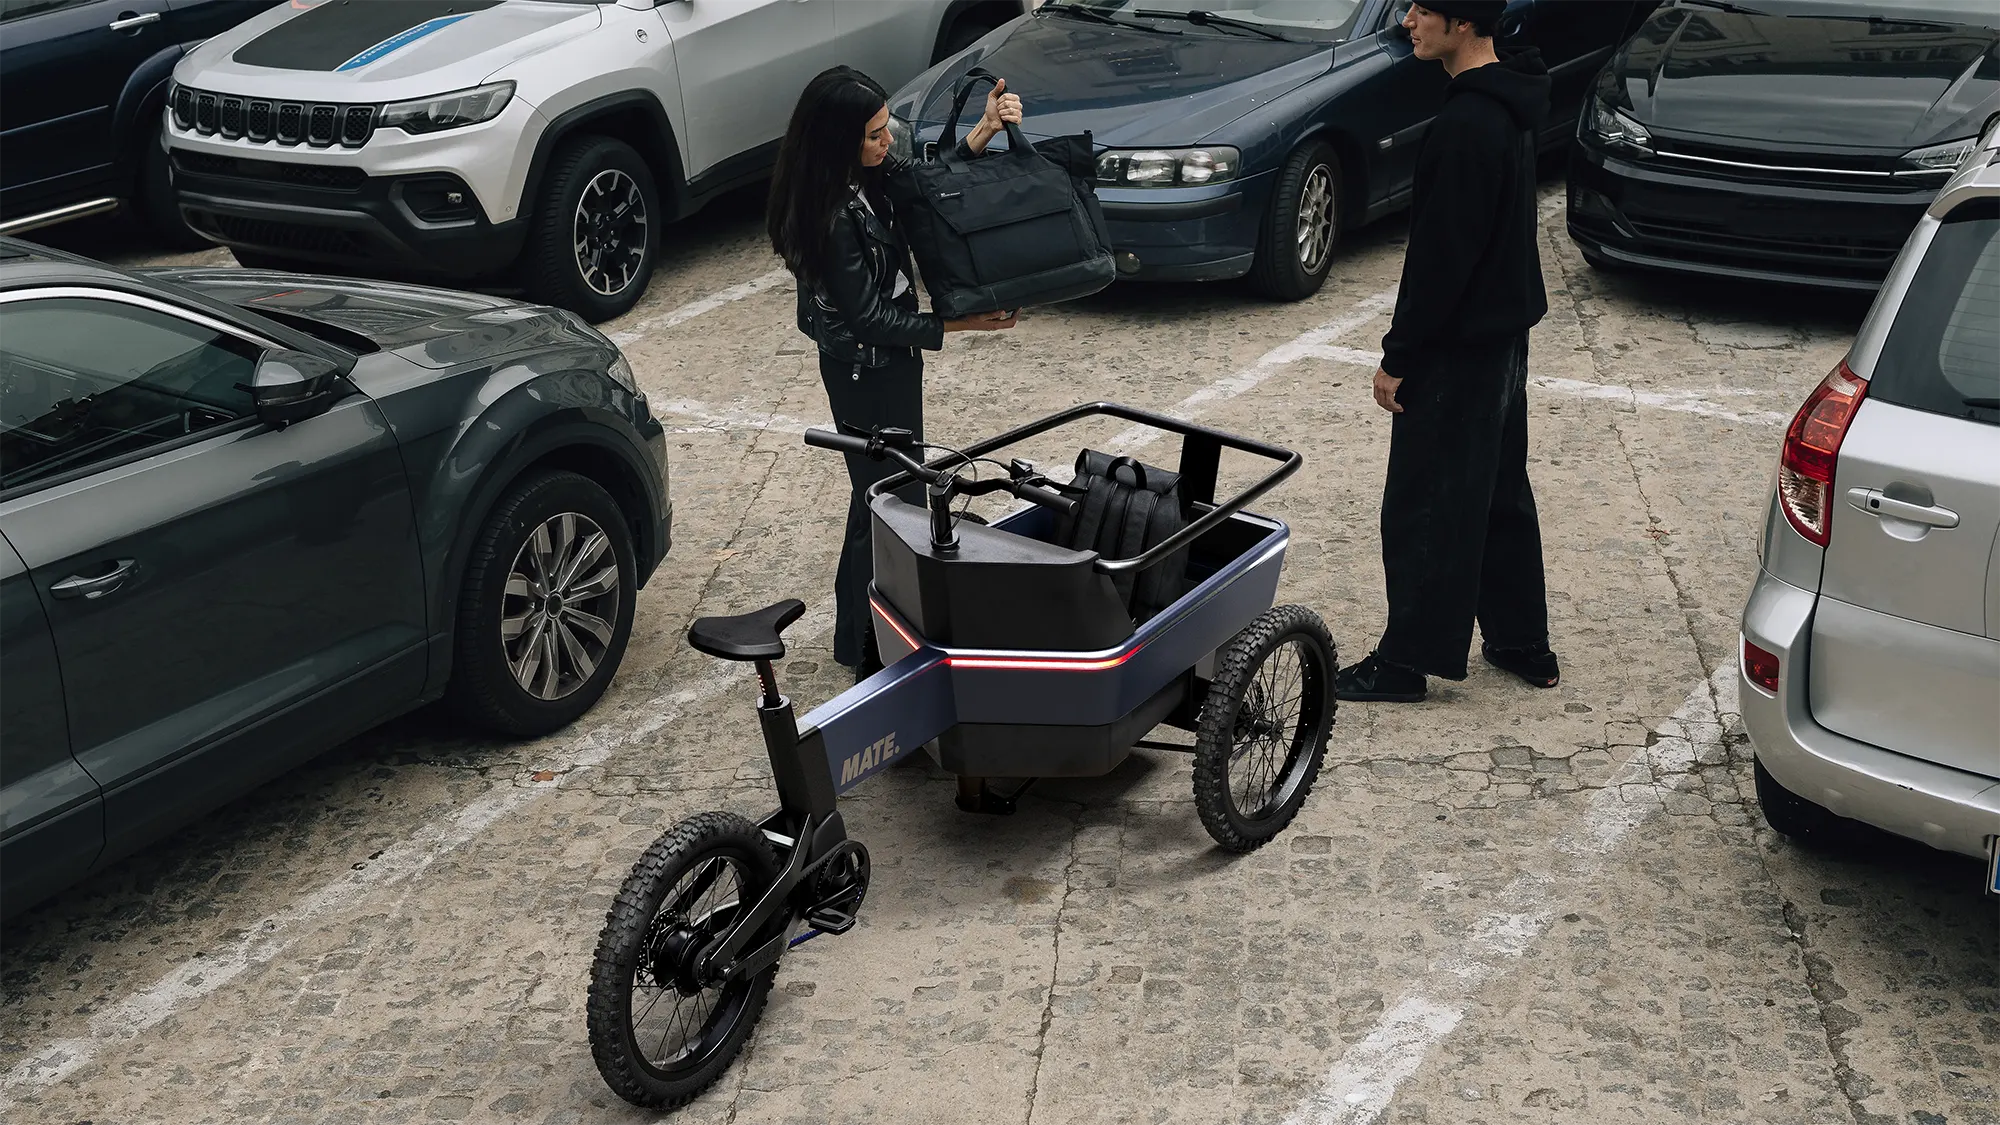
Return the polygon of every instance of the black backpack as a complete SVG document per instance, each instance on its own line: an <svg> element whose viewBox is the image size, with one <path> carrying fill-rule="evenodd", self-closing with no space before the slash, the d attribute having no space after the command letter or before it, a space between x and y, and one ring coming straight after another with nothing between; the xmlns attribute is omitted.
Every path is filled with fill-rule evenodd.
<svg viewBox="0 0 2000 1125"><path fill-rule="evenodd" d="M1087 449L1080 453L1069 491L1084 493L1073 515L1059 517L1056 543L1077 550L1096 550L1103 559L1132 559L1186 527L1178 474L1142 464L1129 456L1115 456ZM1187 548L1180 549L1143 571L1117 574L1113 581L1137 622L1145 621L1170 605L1186 591Z"/></svg>
<svg viewBox="0 0 2000 1125"><path fill-rule="evenodd" d="M1017 125L1006 125L1010 147L967 162L957 154L957 121L974 86L994 75L976 67L956 98L934 159L911 164L887 180L887 189L936 312L947 319L1075 299L1105 289L1116 277L1108 231L1094 190L1095 154L1090 134L1058 137L1031 146Z"/></svg>

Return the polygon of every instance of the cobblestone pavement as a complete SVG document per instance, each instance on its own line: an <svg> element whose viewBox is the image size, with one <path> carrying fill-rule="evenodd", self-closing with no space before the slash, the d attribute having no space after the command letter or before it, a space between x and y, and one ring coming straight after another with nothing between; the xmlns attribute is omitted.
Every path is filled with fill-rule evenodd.
<svg viewBox="0 0 2000 1125"><path fill-rule="evenodd" d="M2000 933L1976 863L1884 839L1834 855L1802 851L1761 825L1734 703L1736 629L1783 422L1842 353L1864 301L1592 272L1567 242L1551 182L1542 244L1552 311L1532 337L1532 469L1543 516L1562 688L1539 694L1482 666L1417 707L1344 706L1318 787L1288 834L1249 857L1216 852L1195 817L1185 756L1142 750L1106 779L1040 784L1011 819L959 814L950 778L926 768L893 769L843 802L850 828L874 852L874 884L857 930L795 951L745 1058L679 1119L691 1122L1093 1122L1732 1122L1972 1125L2000 1123ZM471 738L438 713L417 713L323 757L9 924L0 958L0 1115L10 1122L622 1122L646 1119L611 1095L592 1067L582 1020L588 958L612 894L640 850L676 818L714 807L760 814L773 800L742 669L714 666L679 640L689 618L801 595L813 606L780 673L804 705L845 686L826 646L844 476L796 432L826 415L812 355L791 326L793 292L759 242L756 201L733 197L670 233L667 267L640 308L612 326L673 433L677 544L646 591L623 672L596 711L573 730L525 745ZM1304 450L1307 466L1264 506L1295 529L1281 596L1322 612L1348 659L1366 651L1384 620L1376 518L1389 427L1367 388L1401 258L1395 222L1353 235L1322 294L1297 306L1263 303L1235 286L1121 286L1078 304L1029 312L1014 332L956 338L928 367L929 430L939 439L976 437L1067 403L1102 397L1164 407ZM62 234L71 245L125 262L230 259L152 254L103 225Z"/></svg>

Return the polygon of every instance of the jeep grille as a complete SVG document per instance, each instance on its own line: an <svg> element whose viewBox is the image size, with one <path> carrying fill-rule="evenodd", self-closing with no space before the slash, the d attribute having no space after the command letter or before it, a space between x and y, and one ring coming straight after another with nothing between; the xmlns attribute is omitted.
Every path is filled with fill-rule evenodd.
<svg viewBox="0 0 2000 1125"><path fill-rule="evenodd" d="M378 107L371 104L343 104L251 99L182 87L175 90L172 111L176 127L202 135L294 146L359 148L365 146L375 130Z"/></svg>

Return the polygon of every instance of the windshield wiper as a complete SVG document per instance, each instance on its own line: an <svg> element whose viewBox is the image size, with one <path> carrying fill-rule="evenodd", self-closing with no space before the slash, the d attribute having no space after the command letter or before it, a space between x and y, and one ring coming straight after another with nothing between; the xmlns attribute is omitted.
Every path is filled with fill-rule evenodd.
<svg viewBox="0 0 2000 1125"><path fill-rule="evenodd" d="M1179 20L1203 27L1212 26L1237 29L1259 35L1272 40L1288 42L1298 42L1290 37L1261 25L1224 16L1205 10L1178 11L1157 9L1136 9L1132 14L1138 18Z"/></svg>
<svg viewBox="0 0 2000 1125"><path fill-rule="evenodd" d="M1731 2L1731 0L1681 0L1686 5L1704 7L1737 14L1768 16L1768 12Z"/></svg>
<svg viewBox="0 0 2000 1125"><path fill-rule="evenodd" d="M1050 3L1042 6L1037 12L1047 12L1116 27L1142 29L1162 34L1181 35L1181 31L1174 29L1163 29L1119 19L1095 9L1070 3Z"/></svg>

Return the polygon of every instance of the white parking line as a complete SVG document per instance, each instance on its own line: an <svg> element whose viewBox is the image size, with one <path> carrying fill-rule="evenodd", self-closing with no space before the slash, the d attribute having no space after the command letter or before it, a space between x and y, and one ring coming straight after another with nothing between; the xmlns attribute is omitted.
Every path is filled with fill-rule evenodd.
<svg viewBox="0 0 2000 1125"><path fill-rule="evenodd" d="M792 276L787 269L779 269L681 306L661 315L641 322L628 329L610 333L609 338L621 348L638 341L652 333L666 330L725 305L792 283Z"/></svg>
<svg viewBox="0 0 2000 1125"><path fill-rule="evenodd" d="M1460 1024L1482 985L1508 968L1542 936L1560 906L1588 893L1614 851L1663 806L1661 791L1692 779L1691 768L1705 748L1711 758L1720 750L1724 716L1736 713L1737 667L1732 661L1694 688L1679 709L1655 729L1660 740L1636 754L1605 788L1592 792L1579 823L1555 839L1555 856L1547 871L1526 870L1498 895L1502 907L1477 921L1460 954L1434 962L1427 977L1408 989L1369 1034L1342 1053L1317 1090L1285 1118L1285 1125L1371 1125L1382 1117L1401 1085L1419 1069L1428 1053Z"/></svg>
<svg viewBox="0 0 2000 1125"><path fill-rule="evenodd" d="M1710 401L1710 396L1753 397L1759 392L1749 389L1720 387L1698 390L1643 391L1628 387L1546 376L1531 376L1529 385L1569 397L1606 400L1745 423L1788 425L1791 415L1763 410L1736 410ZM1366 368L1378 367L1383 357L1380 352L1328 344L1301 347L1294 358L1313 358Z"/></svg>
<svg viewBox="0 0 2000 1125"><path fill-rule="evenodd" d="M244 973L279 956L311 925L372 888L400 883L420 875L439 858L478 838L492 823L558 788L557 781L565 774L600 764L620 750L639 743L680 718L686 710L735 687L751 699L748 673L738 665L717 663L684 687L648 701L659 707L653 717L623 731L613 722L601 723L573 741L579 750L567 760L546 760L539 773L552 775L546 782L497 789L450 815L426 825L383 852L359 870L326 885L254 924L244 938L185 962L139 992L89 1018L89 1035L58 1040L11 1068L0 1082L0 1114L11 1108L11 1098L53 1085L90 1062L103 1048L131 1040ZM832 603L824 603L793 627L793 636L813 635L832 627Z"/></svg>

